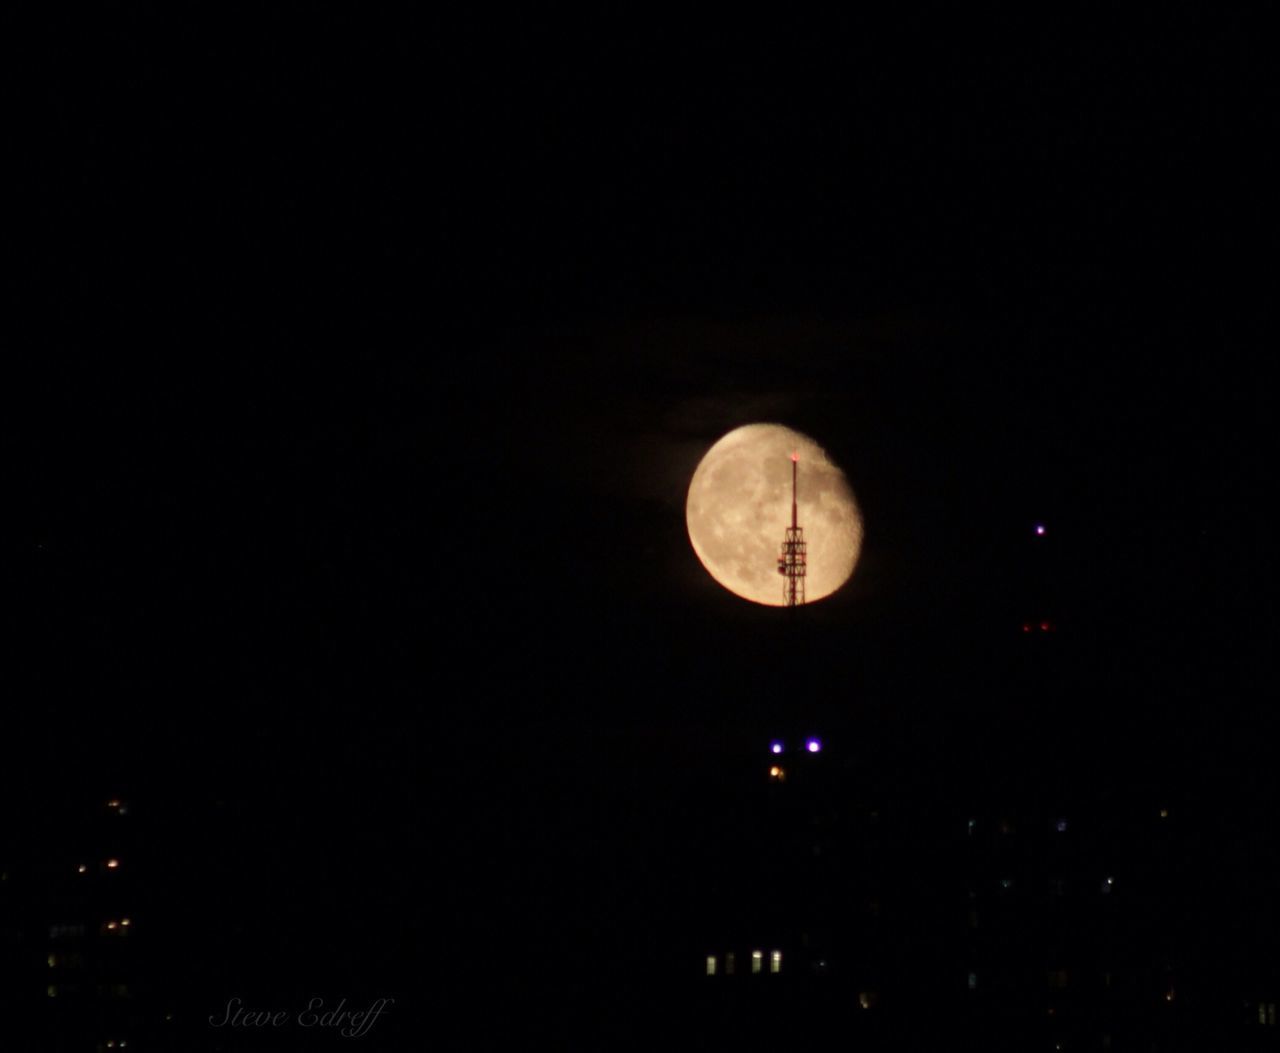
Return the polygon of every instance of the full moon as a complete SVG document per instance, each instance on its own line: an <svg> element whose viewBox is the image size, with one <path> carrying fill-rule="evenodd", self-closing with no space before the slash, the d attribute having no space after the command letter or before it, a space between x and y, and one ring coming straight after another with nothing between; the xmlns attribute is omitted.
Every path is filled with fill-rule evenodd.
<svg viewBox="0 0 1280 1053"><path fill-rule="evenodd" d="M817 601L837 591L852 575L861 548L863 529L861 514L844 473L812 438L779 424L759 423L742 426L720 438L705 454L691 479L686 504L687 529L694 552L713 579L736 595L762 605L785 606L784 579L776 570L784 534L791 521L792 454L798 455L798 521L807 542L806 602Z"/></svg>

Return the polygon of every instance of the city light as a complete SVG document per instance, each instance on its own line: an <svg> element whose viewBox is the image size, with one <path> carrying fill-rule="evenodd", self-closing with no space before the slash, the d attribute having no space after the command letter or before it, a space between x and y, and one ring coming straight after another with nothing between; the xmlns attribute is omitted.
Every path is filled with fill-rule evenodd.
<svg viewBox="0 0 1280 1053"><path fill-rule="evenodd" d="M780 950L775 950L771 952L770 961L770 973L777 974L781 971L782 954Z"/></svg>
<svg viewBox="0 0 1280 1053"><path fill-rule="evenodd" d="M752 962L750 971L754 974L758 974L762 971L763 959L763 953L759 950L753 950L751 953Z"/></svg>
<svg viewBox="0 0 1280 1053"><path fill-rule="evenodd" d="M1037 536L1045 536L1046 532L1046 528L1044 524L1037 524L1035 527L1035 532Z"/></svg>
<svg viewBox="0 0 1280 1053"><path fill-rule="evenodd" d="M779 741L775 741L771 744L770 749L771 753L775 754L781 754L784 748L783 743Z"/></svg>
<svg viewBox="0 0 1280 1053"><path fill-rule="evenodd" d="M124 927L127 927L131 924L130 919L126 918L121 920L120 924Z"/></svg>
<svg viewBox="0 0 1280 1053"><path fill-rule="evenodd" d="M106 867L109 869L117 869L120 865L119 860L114 858L106 861Z"/></svg>
<svg viewBox="0 0 1280 1053"><path fill-rule="evenodd" d="M77 872L82 874L87 872L87 865L83 864L79 864L77 868Z"/></svg>
<svg viewBox="0 0 1280 1053"><path fill-rule="evenodd" d="M819 752L822 748L821 743L818 739L812 738L808 740L807 739L806 748L809 752L814 753Z"/></svg>

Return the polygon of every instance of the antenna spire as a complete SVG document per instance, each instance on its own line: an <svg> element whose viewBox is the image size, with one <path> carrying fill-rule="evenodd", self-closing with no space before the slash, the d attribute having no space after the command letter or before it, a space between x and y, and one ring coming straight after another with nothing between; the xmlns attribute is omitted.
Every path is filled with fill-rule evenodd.
<svg viewBox="0 0 1280 1053"><path fill-rule="evenodd" d="M777 564L778 571L784 578L784 604L789 607L802 605L805 601L804 581L807 568L807 544L803 537L803 531L798 524L798 452L793 452L791 458L793 469L793 485L791 525L787 528Z"/></svg>

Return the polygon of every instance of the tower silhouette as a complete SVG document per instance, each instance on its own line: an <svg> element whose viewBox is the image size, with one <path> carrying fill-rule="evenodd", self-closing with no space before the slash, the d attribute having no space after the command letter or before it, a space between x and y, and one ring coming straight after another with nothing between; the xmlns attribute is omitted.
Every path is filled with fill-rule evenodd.
<svg viewBox="0 0 1280 1053"><path fill-rule="evenodd" d="M803 536L803 530L798 524L797 494L798 490L798 452L793 452L791 456L793 471L793 493L791 523L786 532L777 564L779 573L784 577L784 605L790 607L801 605L805 602L805 582L807 562L807 545Z"/></svg>

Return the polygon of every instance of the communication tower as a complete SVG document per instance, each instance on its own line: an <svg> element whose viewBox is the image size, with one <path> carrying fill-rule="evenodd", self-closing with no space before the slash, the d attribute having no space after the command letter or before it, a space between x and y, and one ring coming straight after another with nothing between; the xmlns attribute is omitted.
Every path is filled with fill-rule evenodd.
<svg viewBox="0 0 1280 1053"><path fill-rule="evenodd" d="M805 582L807 559L807 545L803 536L803 530L798 524L797 495L798 473L798 452L791 455L793 470L793 493L791 523L787 529L777 565L778 573L784 577L784 605L791 608L805 603Z"/></svg>

